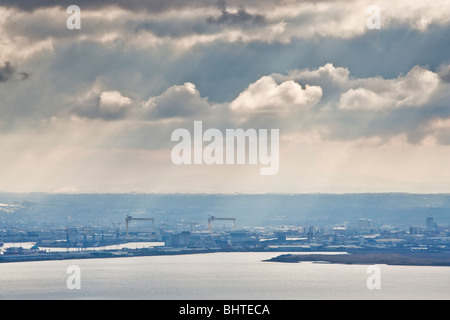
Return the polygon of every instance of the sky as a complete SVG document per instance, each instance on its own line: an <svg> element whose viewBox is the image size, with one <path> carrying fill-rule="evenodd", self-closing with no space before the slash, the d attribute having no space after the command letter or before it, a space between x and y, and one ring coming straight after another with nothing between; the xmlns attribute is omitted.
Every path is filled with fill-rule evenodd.
<svg viewBox="0 0 450 320"><path fill-rule="evenodd" d="M108 193L349 193L374 192L449 193L450 188L450 1L384 0L221 0L217 1L195 0L118 0L108 1L0 0L0 192ZM181 127L193 132L194 121L202 121L204 129L279 129L279 170L275 175L260 175L260 165L175 165L170 156L176 143L170 139L172 132ZM73 13L66 10L71 4L80 7L80 29L71 29L66 26ZM368 28L368 21L375 21L373 6L379 8L380 28Z"/></svg>

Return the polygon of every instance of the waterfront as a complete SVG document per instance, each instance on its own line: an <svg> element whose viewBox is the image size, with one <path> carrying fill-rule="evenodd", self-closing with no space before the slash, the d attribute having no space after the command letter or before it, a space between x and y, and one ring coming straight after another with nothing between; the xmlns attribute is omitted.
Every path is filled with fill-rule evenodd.
<svg viewBox="0 0 450 320"><path fill-rule="evenodd" d="M200 299L280 299L284 300L299 299L450 299L450 267L387 266L381 264L381 290L369 290L366 285L368 277L367 266L361 265L322 264L308 262L290 264L262 261L278 256L280 253L252 253L219 253L103 259L25 262L0 264L0 299ZM68 275L65 270L72 265L80 266L81 273L81 290L69 290L66 285Z"/></svg>

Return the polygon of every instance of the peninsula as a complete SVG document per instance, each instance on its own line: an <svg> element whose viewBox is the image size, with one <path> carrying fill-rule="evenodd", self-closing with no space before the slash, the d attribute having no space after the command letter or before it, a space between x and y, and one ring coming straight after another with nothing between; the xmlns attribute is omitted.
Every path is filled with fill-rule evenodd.
<svg viewBox="0 0 450 320"><path fill-rule="evenodd" d="M419 253L413 252L409 253L405 252L384 252L382 253L368 253L334 254L284 254L265 261L290 263L307 262L322 262L342 264L375 264L398 265L427 266L450 266L450 253Z"/></svg>

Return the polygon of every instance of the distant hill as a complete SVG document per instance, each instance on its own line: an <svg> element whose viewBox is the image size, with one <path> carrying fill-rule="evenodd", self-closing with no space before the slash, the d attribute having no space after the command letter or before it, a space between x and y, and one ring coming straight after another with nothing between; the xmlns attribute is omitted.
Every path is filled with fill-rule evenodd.
<svg viewBox="0 0 450 320"><path fill-rule="evenodd" d="M406 194L398 193L376 194L275 194L248 195L242 194L231 195L209 194L52 194L36 193L24 194L0 193L0 204L15 203L21 205L12 212L0 211L0 223L4 225L17 223L28 225L64 226L68 224L75 225L111 225L111 221L122 222L126 214L137 216L148 216L155 217L155 223L180 221L200 223L206 225L208 215L228 217L236 217L236 224L243 226L261 226L291 224L306 225L313 224L327 225L345 222L354 222L359 218L369 218L380 224L425 225L426 217L432 216L438 224L450 224L450 194Z"/></svg>

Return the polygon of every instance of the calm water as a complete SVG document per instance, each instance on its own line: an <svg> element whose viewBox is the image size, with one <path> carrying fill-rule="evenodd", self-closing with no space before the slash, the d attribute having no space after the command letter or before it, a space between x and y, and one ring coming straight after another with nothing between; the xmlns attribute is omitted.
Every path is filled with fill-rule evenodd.
<svg viewBox="0 0 450 320"><path fill-rule="evenodd" d="M381 273L381 289L368 290L366 283L368 278L367 266L355 265L322 264L306 262L295 264L289 264L260 261L279 255L278 253L212 253L209 254L102 259L12 263L0 264L0 299L242 299L379 299L450 299L450 267L424 267L380 265ZM65 284L69 275L66 271L69 265L78 265L81 270L81 290L69 290Z"/></svg>

